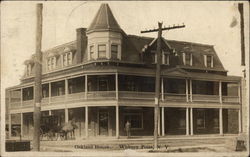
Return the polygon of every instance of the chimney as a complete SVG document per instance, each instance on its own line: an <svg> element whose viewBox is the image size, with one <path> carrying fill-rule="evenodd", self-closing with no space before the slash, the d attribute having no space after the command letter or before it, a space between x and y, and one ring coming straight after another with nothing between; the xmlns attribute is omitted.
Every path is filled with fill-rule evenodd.
<svg viewBox="0 0 250 157"><path fill-rule="evenodd" d="M86 32L86 28L80 28L76 29L77 34L76 35L76 49L77 47L76 54L76 62L77 64L82 62L83 61L83 57L87 46L87 39Z"/></svg>

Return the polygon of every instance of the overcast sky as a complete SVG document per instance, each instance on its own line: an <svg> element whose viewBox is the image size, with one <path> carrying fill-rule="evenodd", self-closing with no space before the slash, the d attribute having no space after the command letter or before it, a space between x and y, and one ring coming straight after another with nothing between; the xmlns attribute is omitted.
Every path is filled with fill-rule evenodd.
<svg viewBox="0 0 250 157"><path fill-rule="evenodd" d="M184 23L187 28L168 31L163 31L163 36L168 39L173 40L187 41L214 45L217 52L226 70L228 70L230 75L242 75L242 68L240 65L240 35L239 14L236 2L210 2L206 1L190 2L175 2L171 1L167 2L132 1L122 2L113 1L108 3L114 15L122 29L128 34L156 37L157 33L140 34L141 30L157 27L157 22L162 21L165 26ZM24 70L24 66L23 62L31 57L35 52L35 41L36 13L35 15L36 2L3 2L1 8L1 67L3 88L19 84L19 80L23 74ZM76 1L78 2L62 1L59 2L54 1L50 2L43 2L44 6L43 13L43 36L42 49L44 50L76 39L76 28L83 27L88 27L93 19L102 2L90 2ZM246 28L249 28L249 19L245 18ZM246 1L245 11L248 11L248 4ZM249 41L247 37L247 44Z"/></svg>

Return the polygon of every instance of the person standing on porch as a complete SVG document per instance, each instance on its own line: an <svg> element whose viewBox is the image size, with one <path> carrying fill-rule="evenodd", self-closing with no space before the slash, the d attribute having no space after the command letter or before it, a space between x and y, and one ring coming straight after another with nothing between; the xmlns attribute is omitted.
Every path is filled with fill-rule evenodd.
<svg viewBox="0 0 250 157"><path fill-rule="evenodd" d="M125 125L125 129L127 134L127 138L131 137L130 136L131 126L131 124L128 120Z"/></svg>

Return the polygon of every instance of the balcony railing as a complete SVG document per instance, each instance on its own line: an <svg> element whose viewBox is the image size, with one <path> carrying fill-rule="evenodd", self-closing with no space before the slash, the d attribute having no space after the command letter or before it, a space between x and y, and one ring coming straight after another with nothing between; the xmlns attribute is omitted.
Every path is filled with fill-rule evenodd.
<svg viewBox="0 0 250 157"><path fill-rule="evenodd" d="M22 103L23 107L27 107L34 106L34 100L26 100L28 101L23 101Z"/></svg>
<svg viewBox="0 0 250 157"><path fill-rule="evenodd" d="M239 103L239 96L222 96L222 102L227 103Z"/></svg>
<svg viewBox="0 0 250 157"><path fill-rule="evenodd" d="M59 96L52 96L51 98L51 102L61 102L65 101L65 95L61 95Z"/></svg>
<svg viewBox="0 0 250 157"><path fill-rule="evenodd" d="M172 93L164 93L164 100L167 101L186 101L186 94L182 94Z"/></svg>
<svg viewBox="0 0 250 157"><path fill-rule="evenodd" d="M193 101L206 102L220 102L220 98L219 95L207 95L194 94L193 93L192 98Z"/></svg>
<svg viewBox="0 0 250 157"><path fill-rule="evenodd" d="M42 102L41 100L42 104L43 105L48 105L49 103L49 97L42 98Z"/></svg>
<svg viewBox="0 0 250 157"><path fill-rule="evenodd" d="M116 97L116 92L114 91L91 91L93 92L88 92L87 95L87 99L105 99L103 100L108 99L115 99Z"/></svg>
<svg viewBox="0 0 250 157"><path fill-rule="evenodd" d="M17 102L11 102L11 107L12 109L16 108L20 108L21 106L21 101Z"/></svg>
<svg viewBox="0 0 250 157"><path fill-rule="evenodd" d="M154 92L142 92L126 91L119 91L119 98L128 99L143 99L147 100L145 99L149 100L154 99Z"/></svg>
<svg viewBox="0 0 250 157"><path fill-rule="evenodd" d="M78 100L85 99L85 92L79 92L81 93L76 93L68 94L67 99L68 100Z"/></svg>

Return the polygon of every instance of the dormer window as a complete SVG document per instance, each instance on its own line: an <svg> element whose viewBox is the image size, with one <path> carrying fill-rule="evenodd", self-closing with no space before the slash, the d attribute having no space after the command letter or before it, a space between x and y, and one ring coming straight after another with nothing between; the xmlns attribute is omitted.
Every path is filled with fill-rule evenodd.
<svg viewBox="0 0 250 157"><path fill-rule="evenodd" d="M89 49L90 51L89 55L90 53L90 55L89 59L90 57L90 60L93 60L94 58L94 46L93 45L89 47L91 48Z"/></svg>
<svg viewBox="0 0 250 157"><path fill-rule="evenodd" d="M63 59L63 66L67 66L72 64L73 55L72 52L68 52L66 53L65 53L62 55Z"/></svg>
<svg viewBox="0 0 250 157"><path fill-rule="evenodd" d="M169 54L163 53L162 62L162 64L169 65L170 63L170 58Z"/></svg>
<svg viewBox="0 0 250 157"><path fill-rule="evenodd" d="M117 59L118 57L118 45L112 44L111 47L111 58L113 59Z"/></svg>
<svg viewBox="0 0 250 157"><path fill-rule="evenodd" d="M100 44L102 45L98 45L98 58L106 58L106 45L104 44Z"/></svg>
<svg viewBox="0 0 250 157"><path fill-rule="evenodd" d="M192 66L193 62L192 64L192 53L183 53L183 64L185 65Z"/></svg>
<svg viewBox="0 0 250 157"><path fill-rule="evenodd" d="M26 75L29 76L30 76L32 71L32 67L31 63L30 63L26 65Z"/></svg>
<svg viewBox="0 0 250 157"><path fill-rule="evenodd" d="M204 55L204 63L205 67L207 67L212 68L213 66L213 56L211 55Z"/></svg>
<svg viewBox="0 0 250 157"><path fill-rule="evenodd" d="M53 57L49 57L47 60L47 64L48 70L52 70L56 68L56 58L54 55Z"/></svg>

